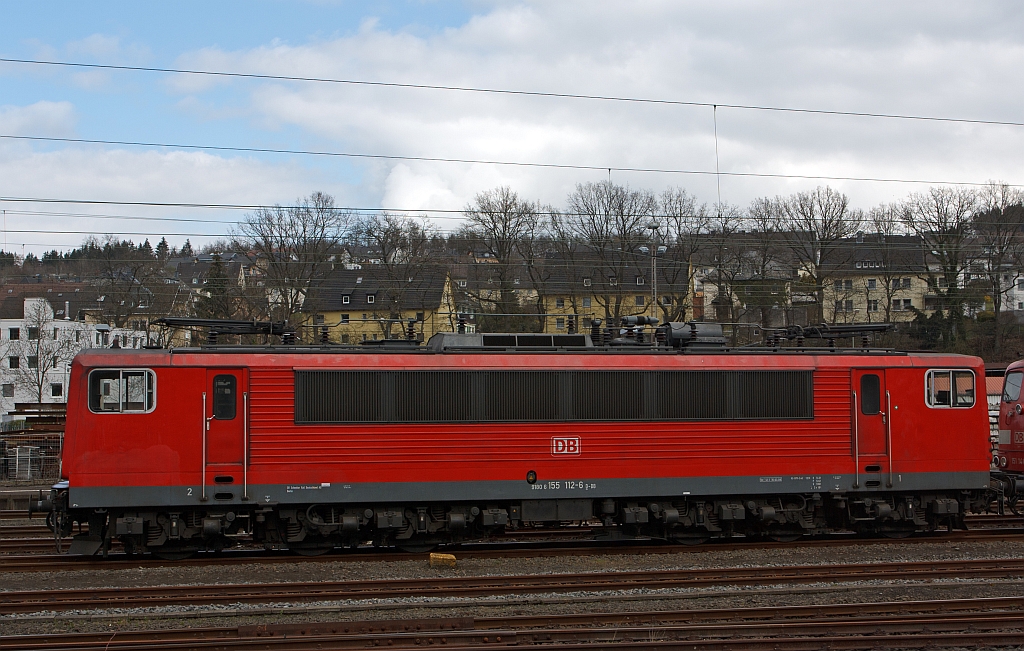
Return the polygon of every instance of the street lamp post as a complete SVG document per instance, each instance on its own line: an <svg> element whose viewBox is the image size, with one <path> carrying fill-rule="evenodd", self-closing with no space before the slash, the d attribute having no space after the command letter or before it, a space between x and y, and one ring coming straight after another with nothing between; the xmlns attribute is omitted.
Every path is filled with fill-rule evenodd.
<svg viewBox="0 0 1024 651"><path fill-rule="evenodd" d="M656 267L657 239L658 231L660 226L658 222L653 222L647 226L652 231L650 248L651 260L651 276L652 298L651 316L657 319L657 284Z"/></svg>

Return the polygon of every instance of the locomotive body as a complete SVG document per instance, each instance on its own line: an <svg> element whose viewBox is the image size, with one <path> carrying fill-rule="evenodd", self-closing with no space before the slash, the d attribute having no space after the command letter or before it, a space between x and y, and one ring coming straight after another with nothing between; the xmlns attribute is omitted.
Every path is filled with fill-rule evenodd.
<svg viewBox="0 0 1024 651"><path fill-rule="evenodd" d="M69 484L55 496L63 527L89 521L89 535L76 538L71 551L92 554L118 536L128 548L172 555L229 544L230 534L245 531L266 545L311 553L367 541L411 549L476 538L519 527L600 520L610 531L690 542L737 533L787 537L842 528L899 535L962 524L962 516L990 487L986 404L975 395L985 375L981 359L956 355L780 349L755 352L670 349L429 347L425 350L284 346L163 350L88 350L74 360L71 377L62 474Z"/></svg>
<svg viewBox="0 0 1024 651"><path fill-rule="evenodd" d="M1003 390L1000 404L998 452L995 457L994 464L998 469L997 477L1006 483L1005 489L1011 500L1015 499L1017 491L1024 490L1024 483L1020 482L1024 474L1024 417L1021 406L1024 398L1021 394L1021 387L1024 380L1024 360L1010 364L1005 372Z"/></svg>

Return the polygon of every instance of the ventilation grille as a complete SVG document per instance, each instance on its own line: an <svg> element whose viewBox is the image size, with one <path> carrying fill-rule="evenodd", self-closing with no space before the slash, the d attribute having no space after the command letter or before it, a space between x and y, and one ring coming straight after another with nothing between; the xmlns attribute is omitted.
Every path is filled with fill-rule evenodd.
<svg viewBox="0 0 1024 651"><path fill-rule="evenodd" d="M813 418L813 376L811 371L495 371L295 371L295 420L296 424L567 421L726 420L788 420Z"/></svg>

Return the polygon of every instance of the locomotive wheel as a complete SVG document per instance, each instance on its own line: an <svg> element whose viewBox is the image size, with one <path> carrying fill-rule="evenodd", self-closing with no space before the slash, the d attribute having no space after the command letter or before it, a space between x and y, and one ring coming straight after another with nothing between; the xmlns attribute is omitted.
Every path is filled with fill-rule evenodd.
<svg viewBox="0 0 1024 651"><path fill-rule="evenodd" d="M320 556L333 551L334 547L333 545L321 545L319 546L289 546L290 550L299 555L310 557Z"/></svg>
<svg viewBox="0 0 1024 651"><path fill-rule="evenodd" d="M883 536L892 539L903 539L911 536L916 531L916 527L886 527L879 530Z"/></svg>
<svg viewBox="0 0 1024 651"><path fill-rule="evenodd" d="M188 559L196 554L197 548L186 548L162 547L151 551L155 556L161 559L171 561L176 561Z"/></svg>
<svg viewBox="0 0 1024 651"><path fill-rule="evenodd" d="M400 550L407 553L426 553L431 552L438 548L438 543L422 540L411 539L409 540L396 541L395 546Z"/></svg>
<svg viewBox="0 0 1024 651"><path fill-rule="evenodd" d="M690 532L685 532L677 534L672 537L672 541L689 546L694 546L706 543L710 540L710 535L705 531L695 530Z"/></svg>
<svg viewBox="0 0 1024 651"><path fill-rule="evenodd" d="M802 529L783 526L775 527L769 528L766 534L768 538L776 542L785 543L794 542L803 536Z"/></svg>

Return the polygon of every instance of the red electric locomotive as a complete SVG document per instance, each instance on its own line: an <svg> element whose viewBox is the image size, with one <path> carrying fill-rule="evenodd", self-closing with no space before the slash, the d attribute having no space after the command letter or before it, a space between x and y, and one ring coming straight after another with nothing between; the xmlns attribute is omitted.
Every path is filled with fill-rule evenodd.
<svg viewBox="0 0 1024 651"><path fill-rule="evenodd" d="M1004 377L1003 390L1000 405L998 450L992 463L998 470L992 475L1002 486L1002 490L1015 512L1019 491L1024 492L1024 418L1022 406L1024 399L1021 395L1021 388L1024 381L1024 360L1009 364Z"/></svg>
<svg viewBox="0 0 1024 651"><path fill-rule="evenodd" d="M591 335L438 334L425 345L385 341L373 346L219 346L171 350L86 350L76 357L71 374L62 481L54 491L54 520L61 533L71 533L73 522L89 522L88 534L75 537L72 552L93 554L118 537L127 549L171 556L224 546L240 531L269 547L309 553L368 542L417 550L520 528L599 519L609 532L687 542L738 534L786 538L843 529L899 535L961 525L964 511L988 502L990 458L986 405L976 388L984 385L984 366L978 357L855 349L778 347L728 350L712 324L665 324L655 342L631 345L632 339L595 346Z"/></svg>

